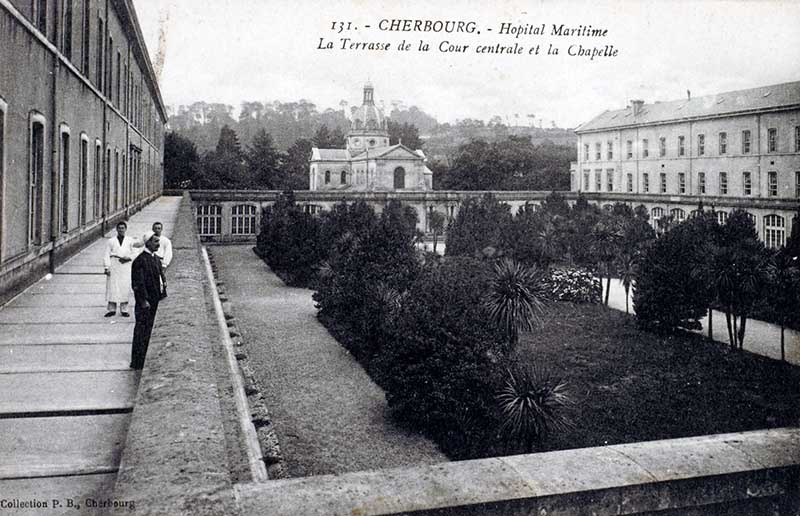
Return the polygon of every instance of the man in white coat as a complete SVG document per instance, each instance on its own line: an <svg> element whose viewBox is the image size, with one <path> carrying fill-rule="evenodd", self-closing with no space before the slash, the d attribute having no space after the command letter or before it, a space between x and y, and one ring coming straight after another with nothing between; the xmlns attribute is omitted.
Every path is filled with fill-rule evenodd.
<svg viewBox="0 0 800 516"><path fill-rule="evenodd" d="M163 229L163 224L160 222L155 222L152 226L152 230L157 237L158 235L160 245L158 249L154 254L160 259L162 268L161 277L164 292L166 292L166 286L167 286L165 273L172 260L173 254L171 241L166 237L162 235Z"/></svg>
<svg viewBox="0 0 800 516"><path fill-rule="evenodd" d="M106 282L106 288L107 312L104 317L111 317L116 314L117 304L119 304L120 315L129 318L128 305L131 288L131 263L137 253L134 248L142 247L142 243L126 236L127 224L121 220L116 227L117 234L108 240L104 257L104 272L107 277Z"/></svg>

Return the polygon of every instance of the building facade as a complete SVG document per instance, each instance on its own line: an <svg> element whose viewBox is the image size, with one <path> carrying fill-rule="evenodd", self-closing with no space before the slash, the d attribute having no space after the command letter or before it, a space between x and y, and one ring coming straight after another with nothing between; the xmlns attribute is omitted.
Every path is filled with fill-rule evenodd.
<svg viewBox="0 0 800 516"><path fill-rule="evenodd" d="M636 99L625 109L605 112L577 128L577 161L571 164L571 191L593 193L600 203L605 198L646 205L654 222L670 214L675 221L683 220L702 202L707 208L713 205L722 222L732 209L741 208L751 214L759 233L769 247L781 247L790 233L793 213L800 199L800 81L693 98L688 91L686 99L648 104Z"/></svg>
<svg viewBox="0 0 800 516"><path fill-rule="evenodd" d="M322 149L314 147L310 161L309 176L309 190L376 191L404 190L423 191L432 190L432 172L425 164L426 159L422 150L412 150L400 143L390 146L386 119L381 109L374 104L374 87L369 82L363 87L363 104L352 113L351 128L346 137L346 149Z"/></svg>
<svg viewBox="0 0 800 516"><path fill-rule="evenodd" d="M0 183L0 300L87 243L103 234L106 228L161 193L163 181L163 141L166 113L131 0L0 0Z"/></svg>

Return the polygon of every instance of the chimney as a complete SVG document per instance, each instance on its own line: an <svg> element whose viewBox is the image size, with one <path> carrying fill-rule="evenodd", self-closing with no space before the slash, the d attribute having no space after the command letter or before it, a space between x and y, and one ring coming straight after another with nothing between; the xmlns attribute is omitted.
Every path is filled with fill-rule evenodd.
<svg viewBox="0 0 800 516"><path fill-rule="evenodd" d="M631 103L633 107L633 112L634 116L635 116L641 113L643 105L644 105L644 100L632 100Z"/></svg>
<svg viewBox="0 0 800 516"><path fill-rule="evenodd" d="M687 89L687 100L691 100L691 91Z"/></svg>

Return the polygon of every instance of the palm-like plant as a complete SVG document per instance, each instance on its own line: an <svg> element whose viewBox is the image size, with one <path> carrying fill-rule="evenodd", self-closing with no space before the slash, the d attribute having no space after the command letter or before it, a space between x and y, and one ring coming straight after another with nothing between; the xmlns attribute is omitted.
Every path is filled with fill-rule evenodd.
<svg viewBox="0 0 800 516"><path fill-rule="evenodd" d="M630 290L633 283L638 272L638 256L636 255L625 252L618 257L616 261L617 271L625 291L626 301L626 314L629 314L629 306Z"/></svg>
<svg viewBox="0 0 800 516"><path fill-rule="evenodd" d="M491 319L494 323L506 336L512 349L516 346L520 331L530 331L541 325L541 315L544 309L544 303L542 293L542 279L539 270L534 267L527 267L512 259L505 258L497 262L494 269L495 274L487 297L486 304Z"/></svg>
<svg viewBox="0 0 800 516"><path fill-rule="evenodd" d="M503 418L501 430L522 441L529 454L540 448L552 432L566 429L571 426L567 410L573 403L564 380L543 369L530 365L528 366L518 366L513 370L509 369L505 385L496 396Z"/></svg>

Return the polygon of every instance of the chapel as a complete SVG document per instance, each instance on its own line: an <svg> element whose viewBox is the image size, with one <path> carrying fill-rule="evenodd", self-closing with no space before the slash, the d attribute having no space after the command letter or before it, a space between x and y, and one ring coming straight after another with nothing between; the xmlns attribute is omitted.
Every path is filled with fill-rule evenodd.
<svg viewBox="0 0 800 516"><path fill-rule="evenodd" d="M368 82L364 85L362 105L351 112L351 128L346 135L346 149L328 149L312 148L309 176L310 180L309 190L385 191L404 190L423 191L432 189L432 172L426 165L426 159L422 150L413 150L400 143L389 146L389 136L387 128L387 121L382 109L374 103L374 87Z"/></svg>

